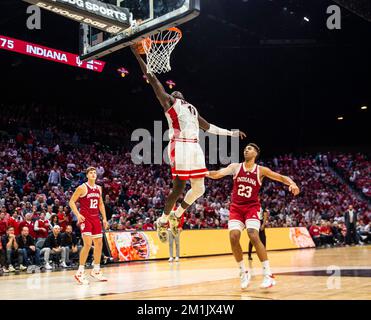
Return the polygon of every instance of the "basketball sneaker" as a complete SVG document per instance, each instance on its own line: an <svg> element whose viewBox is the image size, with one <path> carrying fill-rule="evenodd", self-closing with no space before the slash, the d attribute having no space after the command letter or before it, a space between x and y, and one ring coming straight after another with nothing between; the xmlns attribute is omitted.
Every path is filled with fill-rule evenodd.
<svg viewBox="0 0 371 320"><path fill-rule="evenodd" d="M251 279L251 275L250 272L246 271L244 272L240 272L240 279L241 289L245 289L247 288L249 284Z"/></svg>
<svg viewBox="0 0 371 320"><path fill-rule="evenodd" d="M179 235L179 231L178 227L179 223L179 219L175 216L175 211L171 211L170 215L169 216L169 224L170 230L174 237L177 237Z"/></svg>
<svg viewBox="0 0 371 320"><path fill-rule="evenodd" d="M21 263L19 267L20 271L24 271L27 270L27 267L22 264Z"/></svg>
<svg viewBox="0 0 371 320"><path fill-rule="evenodd" d="M74 277L78 284L83 285L88 285L89 283L88 278L87 280L86 276L84 272L77 272Z"/></svg>
<svg viewBox="0 0 371 320"><path fill-rule="evenodd" d="M158 236L160 241L164 243L168 241L168 234L167 230L166 225L161 223L160 220L160 218L158 218L155 222L155 224Z"/></svg>
<svg viewBox="0 0 371 320"><path fill-rule="evenodd" d="M273 287L276 283L276 282L273 275L265 275L262 283L260 287L260 288L265 289Z"/></svg>
<svg viewBox="0 0 371 320"><path fill-rule="evenodd" d="M97 271L93 269L90 274L92 277L99 281L104 282L108 281L108 279L107 278L103 276L103 274L101 270Z"/></svg>

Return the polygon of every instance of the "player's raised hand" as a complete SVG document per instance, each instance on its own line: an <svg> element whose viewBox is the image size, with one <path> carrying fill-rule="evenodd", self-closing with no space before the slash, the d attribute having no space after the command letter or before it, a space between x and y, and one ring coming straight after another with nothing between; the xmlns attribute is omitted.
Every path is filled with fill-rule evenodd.
<svg viewBox="0 0 371 320"><path fill-rule="evenodd" d="M299 194L300 192L300 191L299 187L295 184L291 184L289 187L289 191L295 196Z"/></svg>
<svg viewBox="0 0 371 320"><path fill-rule="evenodd" d="M240 139L244 139L248 136L242 131L239 131L239 135Z"/></svg>
<svg viewBox="0 0 371 320"><path fill-rule="evenodd" d="M247 135L242 131L238 130L234 130L233 133L233 135L231 136L236 137L240 137L238 138L242 139L246 138Z"/></svg>

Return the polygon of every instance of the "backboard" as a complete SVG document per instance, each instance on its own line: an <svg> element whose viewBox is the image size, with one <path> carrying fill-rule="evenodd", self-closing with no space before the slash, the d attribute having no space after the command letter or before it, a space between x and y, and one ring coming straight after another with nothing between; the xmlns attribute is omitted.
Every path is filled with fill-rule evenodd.
<svg viewBox="0 0 371 320"><path fill-rule="evenodd" d="M99 0L102 2L128 9L132 17L130 27L121 32L116 34L108 33L85 24L80 24L80 59L83 60L97 59L128 46L145 38L168 28L178 26L198 16L200 11L200 0Z"/></svg>

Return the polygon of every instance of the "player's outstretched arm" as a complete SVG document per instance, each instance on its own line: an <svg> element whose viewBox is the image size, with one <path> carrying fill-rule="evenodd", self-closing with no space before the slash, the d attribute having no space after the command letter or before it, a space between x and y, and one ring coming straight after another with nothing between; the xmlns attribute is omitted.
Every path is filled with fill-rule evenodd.
<svg viewBox="0 0 371 320"><path fill-rule="evenodd" d="M175 98L168 94L161 83L154 74L148 73L146 64L138 52L135 45L134 44L131 48L131 49L134 55L137 59L138 61L143 74L145 74L155 93L163 108L165 112L174 104L175 100Z"/></svg>
<svg viewBox="0 0 371 320"><path fill-rule="evenodd" d="M107 230L109 229L109 225L107 221L106 212L104 203L102 195L102 189L103 188L99 187L101 196L100 197L99 204L99 208L101 215L102 213L102 218L104 229Z"/></svg>
<svg viewBox="0 0 371 320"><path fill-rule="evenodd" d="M200 128L207 132L217 135L222 135L226 136L239 137L243 140L246 136L245 133L239 130L233 130L231 131L226 129L222 129L210 123L200 116L198 116L199 124Z"/></svg>
<svg viewBox="0 0 371 320"><path fill-rule="evenodd" d="M239 165L238 163L233 163L228 166L228 167L215 171L209 171L207 177L213 179L219 179L229 175L234 175L238 169Z"/></svg>
<svg viewBox="0 0 371 320"><path fill-rule="evenodd" d="M69 205L73 214L77 217L79 223L81 223L85 221L85 218L81 215L80 214L77 208L76 203L78 200L86 191L82 185L75 190L75 191L71 198L70 197Z"/></svg>
<svg viewBox="0 0 371 320"><path fill-rule="evenodd" d="M289 191L293 193L295 196L299 194L300 193L300 189L299 188L296 184L290 177L282 175L278 173L273 171L270 169L266 167L260 167L261 176L263 177L267 177L275 181L277 181L289 186Z"/></svg>

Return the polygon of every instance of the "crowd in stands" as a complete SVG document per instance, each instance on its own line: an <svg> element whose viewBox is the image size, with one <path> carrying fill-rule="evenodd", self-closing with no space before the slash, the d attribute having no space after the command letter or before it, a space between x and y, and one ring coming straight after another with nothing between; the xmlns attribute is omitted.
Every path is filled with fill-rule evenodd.
<svg viewBox="0 0 371 320"><path fill-rule="evenodd" d="M85 181L85 170L89 165L97 168L98 184L102 185L105 205L111 231L154 230L154 222L162 212L165 201L171 189L171 175L168 165L134 165L129 150L126 146L119 149L104 148L87 140L82 144L79 134L67 135L58 128L48 127L48 119L35 130L30 130L29 125L34 122L33 114L37 108L31 112L21 111L18 116L5 108L1 121L2 129L8 132L0 142L0 209L1 265L8 271L14 269L13 262L17 257L20 270L32 264L43 265L48 269L52 261L61 260L62 268L69 264L72 256L77 257L81 241L76 217L71 213L68 202L75 188ZM270 211L268 227L307 227L317 246L369 242L371 214L369 203L360 197L334 173L331 164L349 175L349 179L364 191L369 187L370 166L364 155L333 155L325 154L295 156L288 154L258 162L280 173L290 176L301 187L301 194L294 198L285 186L271 181L264 182L261 194L262 206ZM186 211L183 229L228 228L230 197L232 186L232 177L217 180L206 179L206 194ZM354 206L356 221L356 234L349 238L344 217L350 205ZM73 118L66 118L64 124L71 129L75 126L85 126L73 122ZM23 130L14 131L15 122L23 126Z"/></svg>
<svg viewBox="0 0 371 320"><path fill-rule="evenodd" d="M340 154L333 158L333 162L336 168L344 175L345 179L349 182L366 196L371 199L371 161L368 160L366 156L360 153L355 154Z"/></svg>

